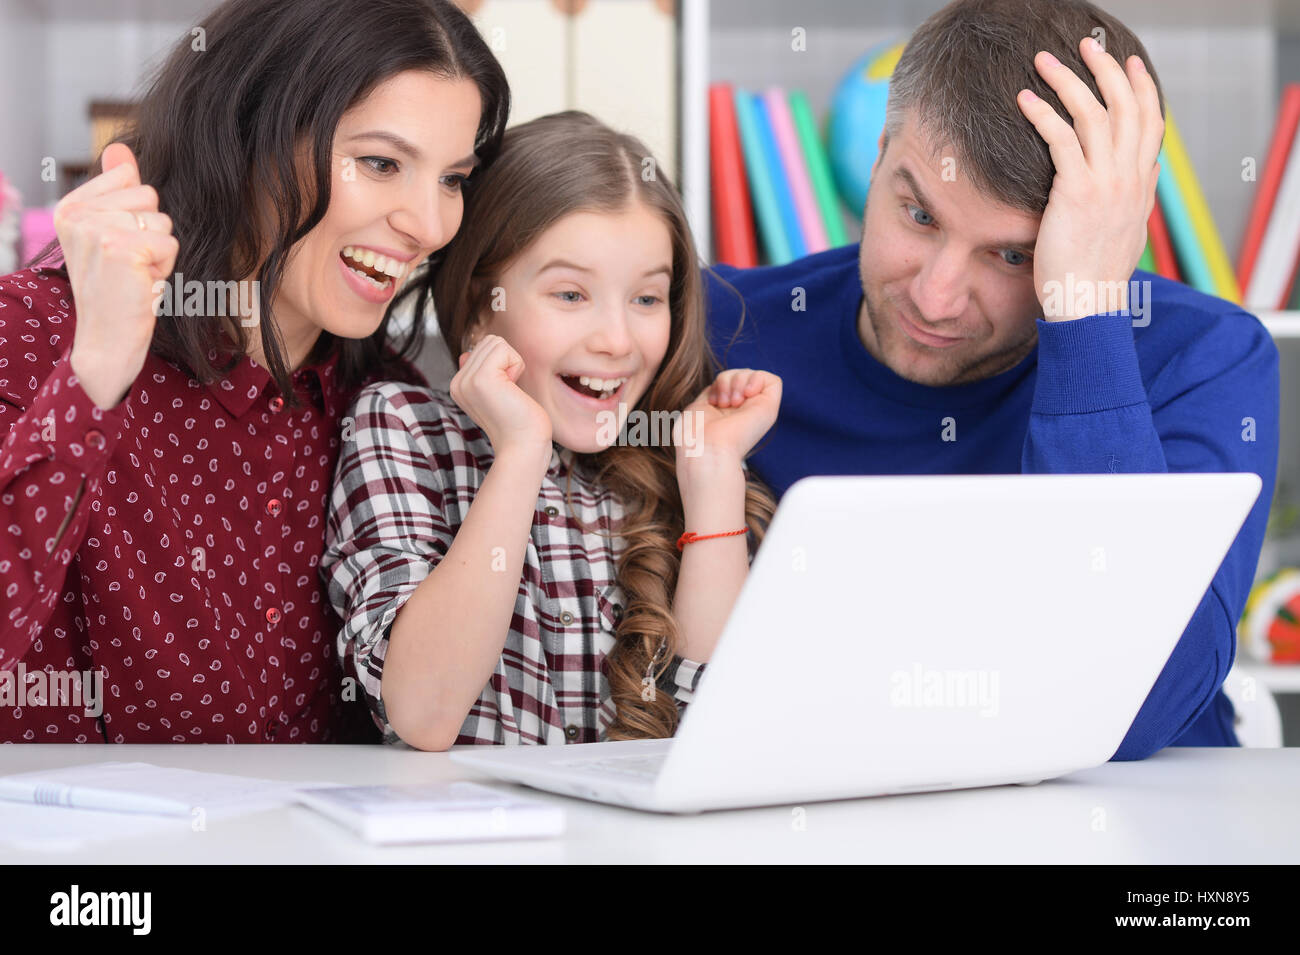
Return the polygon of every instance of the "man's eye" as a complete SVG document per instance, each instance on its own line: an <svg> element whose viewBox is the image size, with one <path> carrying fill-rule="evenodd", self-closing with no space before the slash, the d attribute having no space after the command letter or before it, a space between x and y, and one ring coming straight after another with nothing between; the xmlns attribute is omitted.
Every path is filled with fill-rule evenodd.
<svg viewBox="0 0 1300 955"><path fill-rule="evenodd" d="M364 157L360 160L366 164L375 172L384 175L394 171L398 168L397 163L393 160L381 157Z"/></svg>
<svg viewBox="0 0 1300 955"><path fill-rule="evenodd" d="M926 226L933 224L934 220L929 214L919 207L908 205L907 210L909 215L916 224ZM914 211L924 217L928 221L918 221L915 215L913 215Z"/></svg>
<svg viewBox="0 0 1300 955"><path fill-rule="evenodd" d="M1030 257L1026 254L1017 250L1003 250L1001 254L1008 265L1015 266L1021 266L1026 264L1030 261ZM1013 257L1019 257L1016 259L1008 258L1008 256Z"/></svg>

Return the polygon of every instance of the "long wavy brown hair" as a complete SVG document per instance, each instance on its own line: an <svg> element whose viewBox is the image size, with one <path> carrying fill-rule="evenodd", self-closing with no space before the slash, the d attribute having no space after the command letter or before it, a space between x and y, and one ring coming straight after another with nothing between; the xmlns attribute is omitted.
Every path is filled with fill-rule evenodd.
<svg viewBox="0 0 1300 955"><path fill-rule="evenodd" d="M673 255L669 300L671 328L666 356L635 410L647 413L683 410L711 383L720 369L707 338L701 267L678 193L638 138L614 131L587 113L566 110L507 129L499 155L466 198L462 228L446 249L434 286L434 302L443 339L455 362L478 318L488 313L492 291L509 265L554 223L574 212L621 212L637 200L661 216L670 233ZM595 454L579 454L576 462L619 497L626 513L615 532L627 542L617 561L617 575L628 602L616 629L615 645L605 663L616 715L607 732L608 740L670 737L677 727L678 709L671 693L643 693L643 679L649 672L657 681L676 654L678 630L671 608L681 562L675 543L685 528L673 447L613 445ZM755 476L748 474L745 507L750 553L757 547L776 507L772 494Z"/></svg>

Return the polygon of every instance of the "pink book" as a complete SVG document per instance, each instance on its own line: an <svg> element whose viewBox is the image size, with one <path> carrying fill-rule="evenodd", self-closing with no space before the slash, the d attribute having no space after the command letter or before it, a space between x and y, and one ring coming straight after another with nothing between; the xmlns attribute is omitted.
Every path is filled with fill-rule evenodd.
<svg viewBox="0 0 1300 955"><path fill-rule="evenodd" d="M783 170L793 196L800 228L809 254L831 248L815 197L786 96L780 88L772 87L762 94L764 103L771 118Z"/></svg>

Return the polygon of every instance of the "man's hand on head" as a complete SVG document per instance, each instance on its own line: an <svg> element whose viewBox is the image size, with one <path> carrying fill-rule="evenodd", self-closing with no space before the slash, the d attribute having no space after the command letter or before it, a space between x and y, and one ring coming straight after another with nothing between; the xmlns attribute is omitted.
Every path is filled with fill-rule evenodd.
<svg viewBox="0 0 1300 955"><path fill-rule="evenodd" d="M1147 222L1154 204L1164 126L1157 87L1138 56L1130 56L1124 68L1090 36L1079 45L1084 62L1091 69L1106 103L1102 105L1079 76L1049 53L1040 51L1034 60L1038 72L1059 97L1073 119L1073 128L1044 100L1025 89L1016 101L1048 145L1056 172L1037 236L1034 255L1034 284L1047 321L1063 321L1128 308L1128 285L1147 242Z"/></svg>

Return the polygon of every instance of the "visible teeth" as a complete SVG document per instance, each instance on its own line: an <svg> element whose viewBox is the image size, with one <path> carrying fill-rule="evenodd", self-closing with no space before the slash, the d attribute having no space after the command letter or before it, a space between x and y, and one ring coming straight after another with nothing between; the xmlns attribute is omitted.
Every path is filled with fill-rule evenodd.
<svg viewBox="0 0 1300 955"><path fill-rule="evenodd" d="M343 256L367 267L381 272L395 279L400 279L405 271L405 263L396 260L359 247L347 246L342 251Z"/></svg>
<svg viewBox="0 0 1300 955"><path fill-rule="evenodd" d="M385 278L383 282L378 281L369 275L355 268L349 267L354 273L378 289L386 289L391 285L393 280L389 278Z"/></svg>
<svg viewBox="0 0 1300 955"><path fill-rule="evenodd" d="M613 379L585 376L577 376L580 384L600 393L607 397L620 388L628 379L623 377Z"/></svg>

